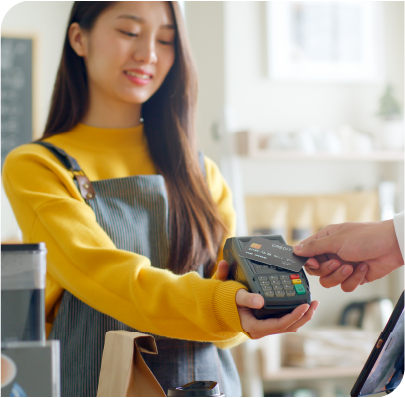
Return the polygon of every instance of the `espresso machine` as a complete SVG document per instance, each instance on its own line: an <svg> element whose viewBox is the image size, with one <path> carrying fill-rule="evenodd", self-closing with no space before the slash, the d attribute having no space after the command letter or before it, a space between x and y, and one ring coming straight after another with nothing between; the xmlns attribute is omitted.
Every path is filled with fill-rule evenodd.
<svg viewBox="0 0 405 398"><path fill-rule="evenodd" d="M1 244L1 274L2 278L1 287L1 338L2 344L15 341L45 341L45 291L46 269L46 248L44 243L36 244Z"/></svg>

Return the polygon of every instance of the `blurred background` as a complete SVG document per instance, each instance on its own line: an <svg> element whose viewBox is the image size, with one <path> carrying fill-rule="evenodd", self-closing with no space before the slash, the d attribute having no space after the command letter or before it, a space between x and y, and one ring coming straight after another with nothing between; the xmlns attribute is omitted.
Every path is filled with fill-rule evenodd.
<svg viewBox="0 0 405 398"><path fill-rule="evenodd" d="M350 221L374 221L392 218L394 214L404 210L404 1L327 2L187 1L182 3L191 46L199 74L197 125L199 148L216 162L232 190L238 219L237 235L282 233L288 244L296 243L329 224ZM313 320L298 332L245 343L233 350L243 384L244 396L347 396L403 289L404 276L401 268L380 281L358 287L353 293L345 293L338 287L327 289L321 287L316 277L309 277L313 299L320 300L320 305ZM13 6L5 15L1 26L2 44L2 159L13 147L39 137L44 127L72 1L26 1ZM21 234L2 186L1 197L1 242L20 241Z"/></svg>

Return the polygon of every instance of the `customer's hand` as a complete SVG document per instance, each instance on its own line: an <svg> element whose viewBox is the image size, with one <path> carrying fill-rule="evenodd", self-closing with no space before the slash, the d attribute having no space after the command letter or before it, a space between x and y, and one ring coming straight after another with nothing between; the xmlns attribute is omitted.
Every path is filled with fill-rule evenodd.
<svg viewBox="0 0 405 398"><path fill-rule="evenodd" d="M312 257L307 262L306 267L308 274L319 276L321 285L328 288L341 284L341 289L347 292L352 291L362 284L382 278L404 264L396 236L393 221L388 219L387 221L363 223L351 222L327 226L317 233L303 241L298 245L294 246L294 253L301 256Z"/></svg>
<svg viewBox="0 0 405 398"><path fill-rule="evenodd" d="M260 294L250 293L243 289L239 289L236 295L236 302L242 327L245 332L249 333L252 339L258 339L268 335L289 332L295 332L312 318L319 304L319 301L313 301L310 306L308 304L304 304L294 309L294 311L280 318L274 318L263 320L258 320L253 314L252 309L259 309L263 307L264 303L264 299ZM219 262L216 274L216 279L224 281L228 280L229 272L230 268L228 263L224 260Z"/></svg>

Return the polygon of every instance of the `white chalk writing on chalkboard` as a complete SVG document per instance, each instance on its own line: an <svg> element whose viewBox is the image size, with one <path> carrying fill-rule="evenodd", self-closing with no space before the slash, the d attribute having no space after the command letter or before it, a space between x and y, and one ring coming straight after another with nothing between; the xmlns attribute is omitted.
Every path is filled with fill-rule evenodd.
<svg viewBox="0 0 405 398"><path fill-rule="evenodd" d="M1 151L3 164L5 156L16 147L32 140L32 39L1 37L1 45L1 117L2 129L1 133L2 147Z"/></svg>

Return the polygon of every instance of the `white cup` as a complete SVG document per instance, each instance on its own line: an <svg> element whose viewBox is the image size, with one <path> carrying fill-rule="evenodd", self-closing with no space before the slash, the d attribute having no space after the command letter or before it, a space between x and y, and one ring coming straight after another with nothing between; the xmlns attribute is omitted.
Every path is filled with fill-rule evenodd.
<svg viewBox="0 0 405 398"><path fill-rule="evenodd" d="M5 387L6 386L12 382L16 376L17 372L17 368L16 365L12 359L7 356L3 354L1 354L1 388Z"/></svg>

